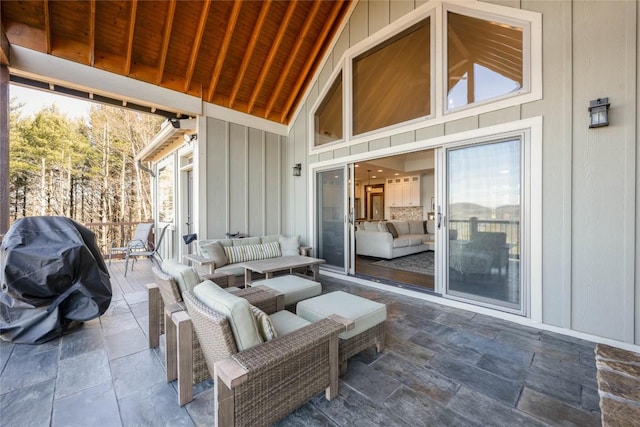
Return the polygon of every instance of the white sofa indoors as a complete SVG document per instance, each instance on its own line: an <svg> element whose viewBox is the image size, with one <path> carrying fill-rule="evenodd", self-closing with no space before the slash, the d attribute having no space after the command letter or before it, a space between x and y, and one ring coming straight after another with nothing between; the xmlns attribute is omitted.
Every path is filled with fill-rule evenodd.
<svg viewBox="0 0 640 427"><path fill-rule="evenodd" d="M214 239L198 240L197 245L199 254L208 260L198 264L210 267L209 271L217 273L224 273L236 276L244 276L244 268L239 266L238 263L256 260L273 258L283 256L306 255L309 248L299 246L299 236L270 235L237 239Z"/></svg>
<svg viewBox="0 0 640 427"><path fill-rule="evenodd" d="M387 222L381 221L379 222L366 222L361 225L356 232L356 254L361 255L390 259L429 250L429 246L424 243L435 240L435 226L434 221L391 221ZM391 227L396 233L390 231ZM396 238L393 234L397 234Z"/></svg>

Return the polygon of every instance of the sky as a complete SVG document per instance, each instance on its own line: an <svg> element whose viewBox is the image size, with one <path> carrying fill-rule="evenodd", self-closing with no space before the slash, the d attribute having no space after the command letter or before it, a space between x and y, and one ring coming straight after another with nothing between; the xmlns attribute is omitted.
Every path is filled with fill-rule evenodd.
<svg viewBox="0 0 640 427"><path fill-rule="evenodd" d="M9 88L9 94L10 98L17 98L18 102L23 104L21 115L25 117L35 114L44 108L55 104L59 110L70 118L87 118L89 113L91 102L79 100L79 99L40 90L26 88L21 86L11 84Z"/></svg>

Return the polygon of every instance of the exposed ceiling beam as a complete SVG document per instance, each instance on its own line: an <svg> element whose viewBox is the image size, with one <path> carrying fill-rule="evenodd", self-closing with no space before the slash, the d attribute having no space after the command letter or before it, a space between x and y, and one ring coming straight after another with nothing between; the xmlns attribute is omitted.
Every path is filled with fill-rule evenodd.
<svg viewBox="0 0 640 427"><path fill-rule="evenodd" d="M227 26L221 47L216 59L216 61L209 86L207 99L212 100L219 78L221 74L231 40L238 18L242 4L242 0L235 0L229 17Z"/></svg>
<svg viewBox="0 0 640 427"><path fill-rule="evenodd" d="M188 92L194 72L199 50L207 20L211 4L211 1L205 1L202 8L198 25L194 41L191 52L186 75L185 77L184 92Z"/></svg>
<svg viewBox="0 0 640 427"><path fill-rule="evenodd" d="M306 80L313 64L316 62L318 53L324 44L326 38L334 24L339 12L343 5L341 1L336 1L324 26L314 45L310 54L294 86L288 99L287 100L281 113L280 122L283 122L286 118L293 104L299 93L300 89Z"/></svg>
<svg viewBox="0 0 640 427"><path fill-rule="evenodd" d="M128 33L127 38L127 47L126 60L124 70L124 76L130 76L133 51L133 45L134 31L136 22L137 8L137 0L132 0L131 4Z"/></svg>
<svg viewBox="0 0 640 427"><path fill-rule="evenodd" d="M44 31L45 35L46 53L50 55L52 50L51 41L51 29L50 25L49 4L49 0L44 0L43 8L44 16L44 27L45 25Z"/></svg>
<svg viewBox="0 0 640 427"><path fill-rule="evenodd" d="M286 78L291 71L292 64L295 60L302 45L310 29L313 22L322 2L318 1L313 3L312 10L308 15L302 29L298 35L294 48L288 55L287 63L281 73L277 83L267 104L264 117L268 118L277 99L280 97L282 88Z"/></svg>
<svg viewBox="0 0 640 427"><path fill-rule="evenodd" d="M232 108L241 84L243 81L245 73L253 55L253 52L257 44L257 41L260 34L271 4L272 0L265 0L262 4L261 10L255 25L252 35L245 53L244 58L234 84L229 100L228 108Z"/></svg>
<svg viewBox="0 0 640 427"><path fill-rule="evenodd" d="M157 75L156 80L156 84L160 84L162 81L167 55L172 29L175 12L176 4L176 0L171 0L168 7L167 16L165 20L165 25L162 42L161 55L158 65Z"/></svg>
<svg viewBox="0 0 640 427"><path fill-rule="evenodd" d="M3 26L2 26L0 22L0 65L10 65L10 45Z"/></svg>
<svg viewBox="0 0 640 427"><path fill-rule="evenodd" d="M259 77L257 81L252 94L248 103L247 113L252 113L257 98L265 81L267 75L270 70L278 50L297 4L297 0L293 0L289 4L276 36L273 42Z"/></svg>
<svg viewBox="0 0 640 427"><path fill-rule="evenodd" d="M96 0L91 0L90 5L90 19L89 26L90 24L89 35L89 48L88 46L89 54L89 65L94 67L95 57L95 40L96 18Z"/></svg>

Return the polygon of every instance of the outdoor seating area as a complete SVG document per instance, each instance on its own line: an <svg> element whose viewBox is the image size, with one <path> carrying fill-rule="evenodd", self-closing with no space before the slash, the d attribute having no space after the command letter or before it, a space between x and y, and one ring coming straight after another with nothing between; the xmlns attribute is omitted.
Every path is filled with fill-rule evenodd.
<svg viewBox="0 0 640 427"><path fill-rule="evenodd" d="M490 317L363 286L321 274L322 297L332 299L331 295L342 292L385 307L384 342L379 342L382 352L377 352L375 343L351 357L346 374L338 378L338 394L331 401L326 398L327 379L308 389L309 397L289 396L296 408L275 425L415 425L416 420L432 425L485 425L489 421L496 424L542 425L547 424L600 425L600 417L593 343L522 326ZM3 425L213 425L215 416L215 401L223 398L212 379L193 381L193 400L181 407L177 381L167 381L168 367L165 357L167 345L162 339L158 348L149 348L151 311L146 284L158 283L152 272L153 262L144 259L124 278L124 261L114 261L110 267L114 298L105 315L70 331L62 338L40 345L0 343L0 383ZM248 355L277 346L277 339L242 352ZM340 335L344 328L329 319L325 325ZM260 413L258 409L246 409L248 416ZM251 405L261 405L250 396ZM248 290L261 293L260 286ZM210 314L212 322L221 317ZM246 403L233 403L243 409ZM271 396L263 393L256 400ZM239 359L248 367L247 359Z"/></svg>

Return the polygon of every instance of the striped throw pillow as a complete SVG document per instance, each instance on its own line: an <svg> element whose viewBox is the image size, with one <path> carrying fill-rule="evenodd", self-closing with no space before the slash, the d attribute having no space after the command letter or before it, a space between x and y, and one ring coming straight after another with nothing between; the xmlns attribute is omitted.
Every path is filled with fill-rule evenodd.
<svg viewBox="0 0 640 427"><path fill-rule="evenodd" d="M249 305L255 318L258 330L264 342L267 342L277 337L277 333L270 317L264 312L258 308L252 305Z"/></svg>
<svg viewBox="0 0 640 427"><path fill-rule="evenodd" d="M278 242L271 242L271 243L252 245L248 245L225 247L223 248L230 264L235 263L257 260L279 257L282 253Z"/></svg>

